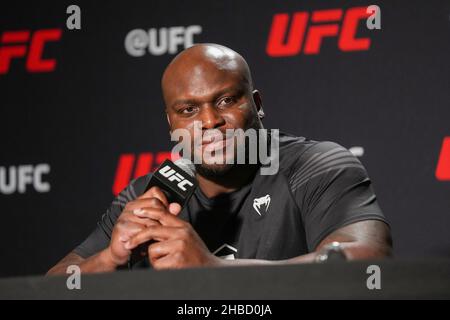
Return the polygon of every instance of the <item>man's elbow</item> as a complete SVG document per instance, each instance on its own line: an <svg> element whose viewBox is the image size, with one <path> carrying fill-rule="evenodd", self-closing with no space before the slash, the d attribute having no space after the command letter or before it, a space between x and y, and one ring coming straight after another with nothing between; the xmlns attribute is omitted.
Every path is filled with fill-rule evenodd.
<svg viewBox="0 0 450 320"><path fill-rule="evenodd" d="M57 264L47 271L46 276L62 275L65 274L65 269L66 271L67 266L63 265L59 263Z"/></svg>
<svg viewBox="0 0 450 320"><path fill-rule="evenodd" d="M389 258L393 256L393 251L392 242L388 241L383 242L371 243L359 243L357 242L351 243L344 247L345 254L348 260L376 260L380 259Z"/></svg>

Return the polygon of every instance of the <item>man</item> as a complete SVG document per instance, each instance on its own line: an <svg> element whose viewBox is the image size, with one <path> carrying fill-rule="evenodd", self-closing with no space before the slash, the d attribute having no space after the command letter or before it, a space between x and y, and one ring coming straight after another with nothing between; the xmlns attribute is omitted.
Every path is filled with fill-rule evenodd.
<svg viewBox="0 0 450 320"><path fill-rule="evenodd" d="M145 189L151 175L146 175L135 180L119 194L94 231L83 243L50 270L49 274L65 273L67 265L78 264L83 272L107 272L126 266L131 254L140 248L142 255L147 255L149 263L154 269L163 269L210 266L259 265L297 263L317 261L324 249L333 243L347 259L374 259L389 256L391 252L391 240L389 228L379 207L368 176L360 162L344 148L332 142L317 142L280 133L279 140L279 171L274 175L261 175L261 166L248 164L206 163L196 164L197 190L184 208L175 203L168 203L164 193L157 188ZM225 134L226 129L263 129L261 120L264 116L261 95L254 88L249 68L245 60L231 49L216 44L200 44L187 49L174 58L166 69L162 78L162 88L170 130L183 129L193 132L195 122L200 121L202 131L216 129ZM201 150L192 150L199 155L213 141L203 136ZM224 148L229 142L224 138L219 147Z"/></svg>

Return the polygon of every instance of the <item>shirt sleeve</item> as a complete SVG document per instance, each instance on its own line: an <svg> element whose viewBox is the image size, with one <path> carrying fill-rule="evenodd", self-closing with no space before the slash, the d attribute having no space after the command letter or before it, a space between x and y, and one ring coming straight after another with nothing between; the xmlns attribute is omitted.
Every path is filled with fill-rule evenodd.
<svg viewBox="0 0 450 320"><path fill-rule="evenodd" d="M355 222L366 220L379 220L387 223L378 203L376 196L366 170L358 159L346 149L336 143L324 141L314 144L303 153L295 163L289 178L289 182L293 195L301 213L301 218L304 224L309 252L313 251L325 237L337 229Z"/></svg>
<svg viewBox="0 0 450 320"><path fill-rule="evenodd" d="M123 190L119 194L112 202L110 206L98 222L96 227L90 235L79 245L72 251L83 258L87 258L97 253L106 248L110 242L113 229L116 222L128 202L133 200L143 193L151 176L149 173L148 175L140 177L134 180Z"/></svg>

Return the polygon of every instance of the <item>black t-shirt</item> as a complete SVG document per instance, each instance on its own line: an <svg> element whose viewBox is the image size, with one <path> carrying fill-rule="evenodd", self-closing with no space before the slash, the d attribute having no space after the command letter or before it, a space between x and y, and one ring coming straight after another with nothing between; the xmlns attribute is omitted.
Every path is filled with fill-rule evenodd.
<svg viewBox="0 0 450 320"><path fill-rule="evenodd" d="M251 183L234 192L207 199L199 187L179 215L184 220L189 221L212 253L225 258L236 258L278 260L292 258L313 251L326 236L345 225L364 220L380 220L386 222L378 203L366 171L358 159L342 146L332 142L319 142L280 133L279 142L279 169L276 175L261 175L260 168ZM132 181L114 200L90 236L73 251L84 259L108 247L115 222L127 203L143 193L152 174L148 174Z"/></svg>

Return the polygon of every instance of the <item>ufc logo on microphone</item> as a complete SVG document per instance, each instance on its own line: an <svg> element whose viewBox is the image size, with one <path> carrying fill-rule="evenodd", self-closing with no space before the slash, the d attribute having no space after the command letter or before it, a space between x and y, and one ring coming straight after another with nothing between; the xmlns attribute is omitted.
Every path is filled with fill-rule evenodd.
<svg viewBox="0 0 450 320"><path fill-rule="evenodd" d="M297 12L291 15L284 13L276 14L273 18L272 24L266 48L266 51L269 56L275 57L292 56L300 54L303 44L303 53L306 55L314 55L319 54L324 37L338 37L338 48L342 51L363 51L369 49L371 42L370 38L355 38L360 20L366 20L370 15L367 11L367 7L354 7L345 11L341 9L318 10L311 13L305 12ZM342 21L342 28L338 23Z"/></svg>
<svg viewBox="0 0 450 320"><path fill-rule="evenodd" d="M173 169L170 166L166 165L158 171L158 172L172 182L175 181L179 182L177 185L181 190L186 191L185 185L189 185L191 187L195 186L190 182L191 181L185 179L182 175L178 173Z"/></svg>
<svg viewBox="0 0 450 320"><path fill-rule="evenodd" d="M2 33L0 41L0 74L7 74L10 68L11 60L19 58L26 57L26 63L25 61L26 70L31 73L44 72L50 72L54 70L56 66L56 59L44 59L43 56L45 46L47 42L52 42L60 40L62 33L61 29L42 29L34 32L34 33L28 30L14 31L6 31Z"/></svg>

